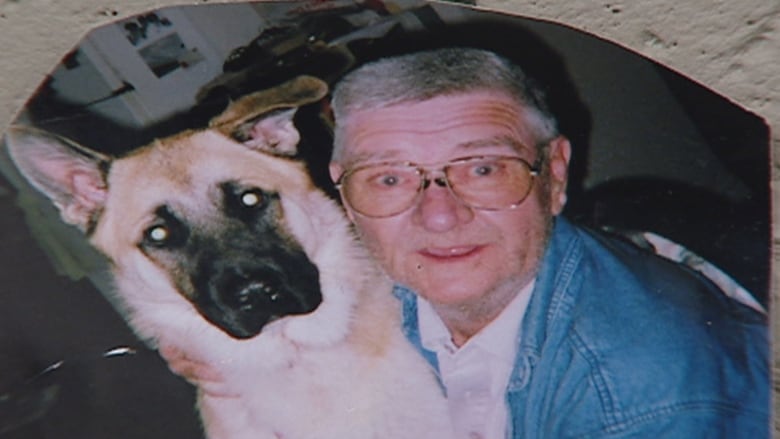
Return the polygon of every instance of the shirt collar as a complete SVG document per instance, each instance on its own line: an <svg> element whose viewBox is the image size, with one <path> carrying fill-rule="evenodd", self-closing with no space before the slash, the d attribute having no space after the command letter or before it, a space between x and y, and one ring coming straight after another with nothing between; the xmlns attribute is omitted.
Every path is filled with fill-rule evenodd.
<svg viewBox="0 0 780 439"><path fill-rule="evenodd" d="M534 287L533 281L524 287L496 318L470 339L460 349L475 347L511 364L515 361L520 327ZM452 355L457 349L452 342L450 333L429 302L419 296L417 309L421 343L424 348L437 353L447 352Z"/></svg>

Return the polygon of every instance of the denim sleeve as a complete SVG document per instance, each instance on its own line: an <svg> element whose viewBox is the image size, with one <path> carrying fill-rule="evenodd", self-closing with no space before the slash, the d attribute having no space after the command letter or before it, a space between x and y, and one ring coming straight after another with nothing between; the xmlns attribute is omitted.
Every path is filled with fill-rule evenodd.
<svg viewBox="0 0 780 439"><path fill-rule="evenodd" d="M715 285L695 271L621 243L582 231L558 220L523 323L520 357L507 394L512 420L512 438L769 438L771 411L769 394L771 390L768 330L765 316L723 294Z"/></svg>
<svg viewBox="0 0 780 439"><path fill-rule="evenodd" d="M557 389L555 398L547 407L537 411L532 408L528 412L536 412L533 419L526 415L522 426L514 425L519 430L526 430L512 437L525 439L532 438L545 439L549 438L608 439L648 438L693 439L699 438L746 439L756 439L771 438L769 411L756 410L739 404L720 401L686 401L684 397L676 402L651 406L614 408L612 412L603 409L603 400L598 393L598 384L583 376L581 386L568 387L568 391L560 391L567 387Z"/></svg>
<svg viewBox="0 0 780 439"><path fill-rule="evenodd" d="M634 419L628 419L625 424L612 426L606 429L563 436L562 437L601 439L658 438L679 438L694 439L698 438L717 439L758 439L771 437L769 419L765 414L736 412L727 407L719 407L713 404L702 406L670 408L667 413L656 413Z"/></svg>
<svg viewBox="0 0 780 439"><path fill-rule="evenodd" d="M659 352L645 352L641 349L617 357L590 348L574 329L568 339L547 360L536 364L533 381L526 387L510 393L508 398L512 411L514 438L675 438L769 438L771 418L768 371L763 343L749 343L737 358L723 358L685 364L688 354L658 361Z"/></svg>

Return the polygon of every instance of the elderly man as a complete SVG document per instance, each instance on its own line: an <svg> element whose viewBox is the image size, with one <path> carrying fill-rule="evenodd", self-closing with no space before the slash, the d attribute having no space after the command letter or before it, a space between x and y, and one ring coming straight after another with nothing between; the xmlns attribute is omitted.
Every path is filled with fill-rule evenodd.
<svg viewBox="0 0 780 439"><path fill-rule="evenodd" d="M661 259L577 227L559 216L566 202L567 169L571 151L568 140L559 134L542 92L518 67L493 53L472 49L440 49L385 59L363 66L343 79L334 92L333 105L337 125L331 175L339 189L347 212L363 241L398 284L395 292L402 300L406 335L439 372L447 393L456 429L464 437L560 438L565 437L765 437L768 431L769 392L766 327L761 316L728 298L700 275Z"/></svg>
<svg viewBox="0 0 780 439"><path fill-rule="evenodd" d="M766 438L769 426L768 342L764 317L730 298L698 273L623 243L573 225L559 215L565 204L571 146L558 129L543 92L519 67L489 51L451 47L383 59L361 67L340 81L332 96L336 127L331 173L348 214L363 242L397 284L395 293L401 299L405 334L437 371L446 392L458 438L684 437ZM187 365L174 365L175 371L209 381L208 369L193 373Z"/></svg>

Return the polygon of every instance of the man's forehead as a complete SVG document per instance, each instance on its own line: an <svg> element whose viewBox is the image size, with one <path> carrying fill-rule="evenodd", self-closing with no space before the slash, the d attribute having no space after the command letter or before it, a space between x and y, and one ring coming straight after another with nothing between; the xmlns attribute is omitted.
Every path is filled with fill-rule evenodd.
<svg viewBox="0 0 780 439"><path fill-rule="evenodd" d="M366 123L379 126L391 126L402 123L413 125L418 124L422 127L426 126L430 129L435 129L441 125L430 125L436 123L445 125L449 122L460 123L464 119L481 119L494 118L498 121L505 117L514 124L524 124L523 116L527 111L526 106L507 94L494 91L473 91L468 92L445 94L422 100L409 101L349 110L335 122L351 129L360 128Z"/></svg>
<svg viewBox="0 0 780 439"><path fill-rule="evenodd" d="M424 155L426 149L442 151L447 156L439 158L447 160L476 155L487 154L517 155L523 158L533 159L536 150L533 145L528 145L514 136L499 134L499 135L476 138L465 140L448 145L427 144L423 143L415 144L403 143L375 148L369 146L362 148L358 147L351 149L347 148L342 161L347 167L360 163L395 161L420 161L420 156Z"/></svg>

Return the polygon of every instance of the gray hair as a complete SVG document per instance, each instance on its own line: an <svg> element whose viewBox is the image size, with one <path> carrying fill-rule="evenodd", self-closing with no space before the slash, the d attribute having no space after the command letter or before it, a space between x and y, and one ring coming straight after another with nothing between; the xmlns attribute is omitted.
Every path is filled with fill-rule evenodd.
<svg viewBox="0 0 780 439"><path fill-rule="evenodd" d="M526 111L526 120L539 145L545 143L558 135L558 125L548 106L545 93L537 83L525 74L521 68L507 59L489 51L471 48L453 47L412 53L394 57L385 58L363 65L347 75L338 83L333 92L332 105L336 122L334 140L333 161L339 160L343 147L343 126L350 114L362 110L383 108L403 103L424 101L437 96L478 91L496 91L513 97Z"/></svg>

